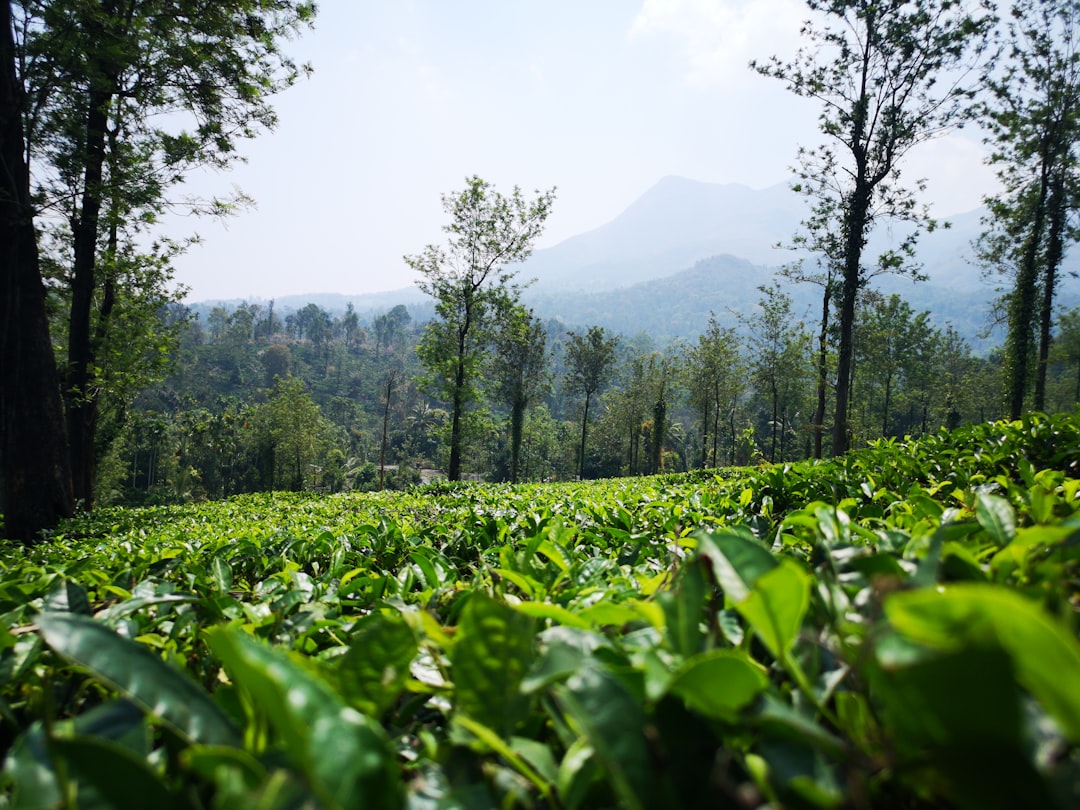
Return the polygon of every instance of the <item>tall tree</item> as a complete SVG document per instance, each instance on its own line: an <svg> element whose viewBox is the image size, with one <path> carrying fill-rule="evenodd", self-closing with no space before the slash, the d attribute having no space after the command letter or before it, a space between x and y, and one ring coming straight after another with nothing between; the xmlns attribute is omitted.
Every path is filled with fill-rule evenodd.
<svg viewBox="0 0 1080 810"><path fill-rule="evenodd" d="M807 250L817 258L817 270L807 270L805 259L780 269L778 276L797 283L807 283L820 287L822 294L815 362L816 374L816 402L811 429L813 433L813 459L822 458L826 422L831 351L831 336L830 323L843 265L844 244L838 228L839 220L836 198L825 197L817 200L810 215L802 223L802 230L793 236L791 248Z"/></svg>
<svg viewBox="0 0 1080 810"><path fill-rule="evenodd" d="M721 419L733 408L742 387L742 346L733 329L721 327L714 314L710 314L706 330L699 336L698 341L689 351L685 371L691 404L698 409L701 421L701 466L720 466L719 441Z"/></svg>
<svg viewBox="0 0 1080 810"><path fill-rule="evenodd" d="M510 483L517 483L520 471L520 455L527 408L548 388L550 381L550 367L546 344L546 334L542 321L520 305L514 305L502 313L495 337L491 376L497 394L510 411Z"/></svg>
<svg viewBox="0 0 1080 810"><path fill-rule="evenodd" d="M892 428L897 412L897 403L907 399L917 398L920 380L930 373L934 354L942 335L929 324L929 312L917 312L897 294L886 297L878 295L867 296L861 309L858 331L857 361L858 365L857 380L866 416L863 427L869 436L890 436L899 433Z"/></svg>
<svg viewBox="0 0 1080 810"><path fill-rule="evenodd" d="M58 374L49 334L45 289L41 277L22 121L25 98L17 74L10 2L0 3L0 474L4 536L30 543L74 510Z"/></svg>
<svg viewBox="0 0 1080 810"><path fill-rule="evenodd" d="M427 324L417 350L421 361L432 375L429 387L451 403L451 424L448 475L450 481L460 480L466 409L479 396L474 383L490 344L492 315L518 297L519 287L513 281L516 272L505 267L524 260L531 254L532 246L541 233L554 199L555 188L527 200L517 186L508 197L498 193L489 183L474 175L466 180L466 188L459 193L441 196L443 208L451 220L443 229L448 235L446 246L427 245L421 254L404 257L407 264L421 275L418 288L435 298L436 318Z"/></svg>
<svg viewBox="0 0 1080 810"><path fill-rule="evenodd" d="M761 73L782 80L792 92L820 103L820 130L829 142L821 147L800 149L797 188L817 202L833 207L838 217L842 251L839 298L839 335L832 453L841 454L849 447L849 412L856 296L868 277L863 255L868 235L876 221L882 217L906 221L918 227L930 221L925 210L917 205L912 190L900 184L901 161L912 148L960 119L969 109L971 92L961 84L970 56L980 53L993 20L984 6L981 11L956 0L807 0L807 6L819 19L806 22L802 33L810 42L790 63L773 56L767 63L751 63ZM898 250L880 258L879 267L900 269L913 248L912 237Z"/></svg>
<svg viewBox="0 0 1080 810"><path fill-rule="evenodd" d="M751 377L758 392L768 402L770 437L769 461L785 460L786 438L790 430L791 414L806 376L806 361L809 355L809 340L802 323L794 320L790 296L775 282L770 286L760 288L763 294L756 313L743 319L749 331L748 349Z"/></svg>
<svg viewBox="0 0 1080 810"><path fill-rule="evenodd" d="M1013 3L1008 26L1009 58L1004 69L988 74L986 81L990 94L985 117L993 147L991 162L997 165L1004 192L989 201L988 228L977 245L981 260L990 268L1012 272L1013 281L1005 302L1007 321L1004 394L1011 418L1019 418L1034 375L1034 408L1045 408L1046 373L1052 330L1054 299L1066 241L1075 238L1066 219L1077 206L1078 160L1075 146L1080 137L1080 3L1075 0L1018 0Z"/></svg>
<svg viewBox="0 0 1080 810"><path fill-rule="evenodd" d="M197 166L225 167L236 159L238 142L276 123L268 97L292 83L300 71L280 50L280 43L312 20L314 4L289 0L230 0L209 4L195 0L26 0L16 33L23 64L21 79L31 99L27 116L30 159L42 164L34 175L43 179L40 197L54 202L51 210L59 219L57 264L68 287L67 358L64 394L75 497L88 506L93 503L100 401L104 388L98 370L107 359L102 347L125 303L116 259L172 203L167 193ZM160 275L139 276L133 282L161 290ZM217 212L228 210L228 203L212 201L190 207ZM147 258L151 268L159 266L160 253Z"/></svg>
<svg viewBox="0 0 1080 810"><path fill-rule="evenodd" d="M570 331L566 346L567 388L583 395L582 427L578 463L578 478L584 478L585 455L590 405L593 397L607 384L616 359L617 337L609 335L603 327L593 326L583 335Z"/></svg>

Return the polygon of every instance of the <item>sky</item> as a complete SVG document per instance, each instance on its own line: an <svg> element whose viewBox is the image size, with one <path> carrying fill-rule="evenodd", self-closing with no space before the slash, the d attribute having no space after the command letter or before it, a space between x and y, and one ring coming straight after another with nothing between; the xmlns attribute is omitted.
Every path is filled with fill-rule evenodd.
<svg viewBox="0 0 1080 810"><path fill-rule="evenodd" d="M799 0L397 0L388 2L321 0L315 27L285 47L298 62L310 62L315 72L275 98L279 126L240 147L247 160L228 171L200 174L190 179L186 192L209 197L240 189L256 203L223 222L176 215L166 221L167 232L175 238L198 234L201 241L174 262L176 282L188 288L188 301L271 298L294 294L334 292L350 295L399 289L416 281L402 258L443 240L441 195L463 189L466 178L477 174L502 191L557 188L555 206L536 248L550 246L609 222L665 175L764 188L789 181L798 147L818 144L817 107L749 69L749 60L795 56L807 6ZM905 159L905 177L928 180L927 197L939 217L974 209L994 186L979 131L964 129L920 146Z"/></svg>

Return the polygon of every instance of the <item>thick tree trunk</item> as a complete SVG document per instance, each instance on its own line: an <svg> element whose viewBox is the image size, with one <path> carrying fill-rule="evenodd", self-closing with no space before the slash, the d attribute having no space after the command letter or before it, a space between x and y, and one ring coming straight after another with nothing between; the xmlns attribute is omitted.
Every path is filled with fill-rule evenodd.
<svg viewBox="0 0 1080 810"><path fill-rule="evenodd" d="M1049 183L1047 162L1044 157L1029 233L1024 245L1014 289L1008 303L1008 327L1005 350L1005 385L1006 401L1011 419L1019 419L1023 412L1025 395L1028 387L1031 344L1031 327L1036 311L1036 299L1038 275L1038 261L1046 214L1046 204Z"/></svg>
<svg viewBox="0 0 1080 810"><path fill-rule="evenodd" d="M30 543L39 537L41 530L54 527L59 519L72 514L71 481L58 375L51 343L29 193L29 174L24 155L24 136L20 114L21 90L16 72L10 3L1 3L0 8L0 210L0 472L5 536Z"/></svg>
<svg viewBox="0 0 1080 810"><path fill-rule="evenodd" d="M844 454L849 448L849 414L853 359L853 341L856 299L862 278L861 260L870 205L870 188L862 177L857 181L845 218L845 253L840 311L840 328L837 369L836 403L832 439L832 454L836 456Z"/></svg>
<svg viewBox="0 0 1080 810"><path fill-rule="evenodd" d="M86 164L84 174L84 187L79 217L73 228L74 254L69 322L68 367L65 394L74 497L88 509L93 505L95 470L95 456L94 443L97 419L97 399L93 377L94 355L91 334L91 317L95 287L97 243L102 197L102 182L106 138L107 112L111 97L109 93L96 90L91 92L86 124Z"/></svg>

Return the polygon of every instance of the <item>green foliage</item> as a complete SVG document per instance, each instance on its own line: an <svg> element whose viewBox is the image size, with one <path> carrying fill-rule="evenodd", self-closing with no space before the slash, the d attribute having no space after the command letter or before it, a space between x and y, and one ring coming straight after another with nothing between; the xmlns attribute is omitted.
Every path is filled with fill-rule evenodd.
<svg viewBox="0 0 1080 810"><path fill-rule="evenodd" d="M496 314L516 305L519 287L513 282L514 272L505 266L525 260L531 253L533 243L540 235L554 199L554 189L540 194L532 201L526 200L517 186L509 196L504 196L479 177L473 175L462 192L443 196L443 207L451 220L443 229L448 235L446 247L428 245L421 254L405 257L406 263L422 277L417 286L435 299L436 319L428 323L416 352L430 376L426 383L431 392L451 403L448 478L460 481L463 441L463 421L467 407L477 399L476 381L491 344Z"/></svg>
<svg viewBox="0 0 1080 810"><path fill-rule="evenodd" d="M905 443L889 440L833 461L571 484L503 486L445 482L400 493L251 495L216 504L101 511L65 524L51 543L26 550L10 545L0 556L0 723L5 731L3 786L13 807L162 805L166 807L415 806L594 807L841 806L855 790L867 806L1068 807L1077 803L1080 652L1073 607L1080 596L1080 416L1031 415L1022 421L981 425Z"/></svg>

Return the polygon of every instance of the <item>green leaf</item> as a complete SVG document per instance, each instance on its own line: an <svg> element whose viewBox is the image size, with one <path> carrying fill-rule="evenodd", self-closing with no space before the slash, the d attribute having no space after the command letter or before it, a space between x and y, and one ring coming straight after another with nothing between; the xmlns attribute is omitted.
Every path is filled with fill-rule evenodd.
<svg viewBox="0 0 1080 810"><path fill-rule="evenodd" d="M1007 499L990 493L976 492L975 514L977 521L999 547L1004 547L1011 541L1016 531L1016 517L1014 509Z"/></svg>
<svg viewBox="0 0 1080 810"><path fill-rule="evenodd" d="M590 661L563 684L554 685L551 691L558 705L593 750L618 798L621 807L637 810L648 806L652 783L651 762L644 734L646 718L641 705L617 678Z"/></svg>
<svg viewBox="0 0 1080 810"><path fill-rule="evenodd" d="M782 659L798 636L809 605L811 582L810 575L795 561L785 558L779 564L756 579L753 591L735 606L773 655Z"/></svg>
<svg viewBox="0 0 1080 810"><path fill-rule="evenodd" d="M519 745L517 749L505 741L491 729L466 716L455 715L453 722L474 736L488 749L502 756L516 771L533 784L549 804L554 804L554 797L550 789L551 776L549 772L555 769L552 761L547 777L542 774L524 757L519 753L519 748L528 748L532 754L539 745L534 743L530 746L530 741L517 738L524 746Z"/></svg>
<svg viewBox="0 0 1080 810"><path fill-rule="evenodd" d="M885 613L893 627L912 641L933 649L952 651L979 646L996 645L1007 651L1011 657L1017 678L1058 722L1071 741L1080 743L1080 692L1075 688L1080 681L1080 644L1068 629L1045 612L1039 605L1004 587L978 583L959 583L951 586L894 593L885 601Z"/></svg>
<svg viewBox="0 0 1080 810"><path fill-rule="evenodd" d="M363 618L355 627L348 652L341 659L337 671L342 693L349 702L365 714L378 719L389 709L402 693L410 673L410 665L417 653L418 647L415 634L399 613L376 614Z"/></svg>
<svg viewBox="0 0 1080 810"><path fill-rule="evenodd" d="M730 650L712 650L689 659L677 670L668 690L683 699L689 708L711 718L728 721L735 720L739 712L753 701L767 687L768 679L761 667L753 663L744 653Z"/></svg>
<svg viewBox="0 0 1080 810"><path fill-rule="evenodd" d="M236 628L214 629L209 636L210 647L221 660L237 686L250 694L254 706L265 715L284 743L287 753L300 770L323 806L330 808L399 808L402 802L401 787L393 754L381 726L348 706L327 684L277 650L272 649Z"/></svg>
<svg viewBox="0 0 1080 810"><path fill-rule="evenodd" d="M504 604L495 601L485 593L476 592L463 610L451 655L452 675L456 697L456 709L507 738L518 723L528 711L529 698L522 692L521 684L533 661L535 624L533 619Z"/></svg>
<svg viewBox="0 0 1080 810"><path fill-rule="evenodd" d="M45 599L43 609L49 612L62 612L75 613L90 616L92 611L86 591L75 582L66 581L57 586Z"/></svg>
<svg viewBox="0 0 1080 810"><path fill-rule="evenodd" d="M54 739L49 742L49 750L64 763L69 772L79 783L92 786L108 806L120 810L143 810L150 808L166 810L178 804L176 797L168 790L165 784L143 759L136 756L126 747L101 737L78 736L70 739Z"/></svg>
<svg viewBox="0 0 1080 810"><path fill-rule="evenodd" d="M698 554L706 560L711 567L714 578L732 602L740 602L749 595L757 579L777 565L777 560L762 544L751 536L733 531L715 533L700 533L696 536L698 541Z"/></svg>
<svg viewBox="0 0 1080 810"><path fill-rule="evenodd" d="M210 569L212 579L218 591L225 593L229 592L232 586L233 578L233 573L229 564L220 553L211 558Z"/></svg>
<svg viewBox="0 0 1080 810"><path fill-rule="evenodd" d="M591 628L592 624L562 606L544 602L525 601L513 606L515 610L533 618L549 619L561 625L586 630Z"/></svg>
<svg viewBox="0 0 1080 810"><path fill-rule="evenodd" d="M706 583L700 562L696 561L683 566L677 586L674 591L665 591L657 594L656 598L665 613L666 636L671 650L680 656L689 657L701 651L704 643L704 635L701 628L704 611Z"/></svg>
<svg viewBox="0 0 1080 810"><path fill-rule="evenodd" d="M1014 680L1014 667L1007 652L999 647L966 647L942 652L905 648L902 639L886 639L878 644L877 655L881 670L872 676L874 696L901 760L919 768L937 771L937 780L924 773L920 781L945 781L955 802L964 808L1007 807L1051 807L1055 805L1031 761L1023 731L1024 727L1019 690Z"/></svg>
<svg viewBox="0 0 1080 810"><path fill-rule="evenodd" d="M167 664L142 645L119 636L97 621L81 615L61 613L42 613L37 618L39 631L47 644L65 658L86 669L95 677L124 694L150 714L164 721L180 735L192 742L237 745L242 741L240 733L204 690L187 676Z"/></svg>

